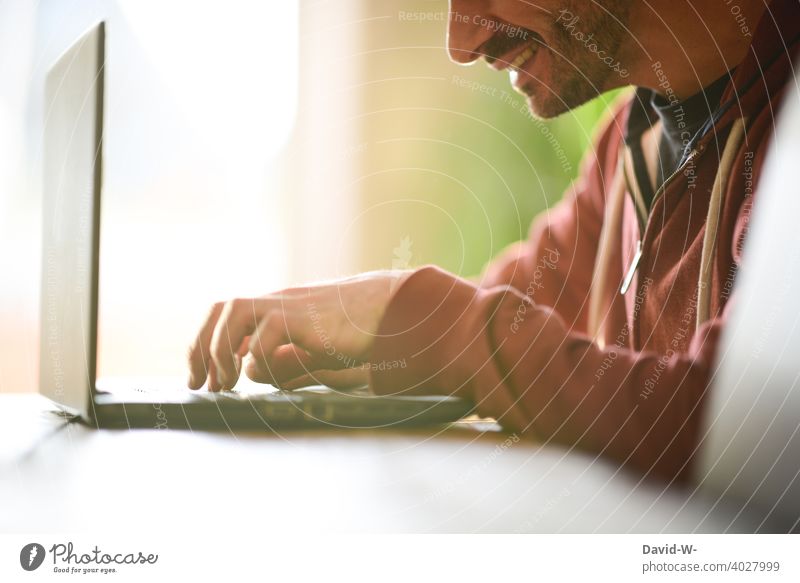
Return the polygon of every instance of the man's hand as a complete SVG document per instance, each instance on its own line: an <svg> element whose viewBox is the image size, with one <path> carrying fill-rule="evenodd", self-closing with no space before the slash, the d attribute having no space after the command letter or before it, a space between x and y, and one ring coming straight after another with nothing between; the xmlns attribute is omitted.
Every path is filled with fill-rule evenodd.
<svg viewBox="0 0 800 583"><path fill-rule="evenodd" d="M340 386L364 383L367 373L361 367L369 353L376 332L393 292L410 273L406 271L386 271L369 273L324 284L293 288L258 298L233 300L214 304L189 351L189 388L198 389L208 380L209 390L215 391L234 388L243 365L247 376L253 380L290 388L322 383Z"/></svg>

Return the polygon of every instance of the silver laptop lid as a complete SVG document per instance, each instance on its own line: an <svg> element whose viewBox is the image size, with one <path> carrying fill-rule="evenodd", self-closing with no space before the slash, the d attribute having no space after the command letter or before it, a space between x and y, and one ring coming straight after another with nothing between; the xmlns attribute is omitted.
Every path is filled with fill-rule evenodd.
<svg viewBox="0 0 800 583"><path fill-rule="evenodd" d="M706 411L706 438L702 446L697 478L712 496L729 495L739 500L741 506L757 507L765 518L778 519L797 530L800 517L800 308L800 240L797 222L800 215L800 93L793 82L789 82L783 110L777 121L776 133L759 187L741 272L736 283L736 300L719 348L717 376Z"/></svg>
<svg viewBox="0 0 800 583"><path fill-rule="evenodd" d="M104 22L93 27L70 47L53 66L46 79L44 139L43 226L40 361L40 392L70 412L89 417L96 371L100 191L102 182L102 151L104 71Z"/></svg>

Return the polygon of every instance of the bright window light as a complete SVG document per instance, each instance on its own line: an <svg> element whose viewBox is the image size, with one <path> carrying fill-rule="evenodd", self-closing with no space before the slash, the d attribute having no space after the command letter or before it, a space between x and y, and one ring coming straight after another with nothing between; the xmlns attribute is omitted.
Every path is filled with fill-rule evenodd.
<svg viewBox="0 0 800 583"><path fill-rule="evenodd" d="M293 2L266 3L239 0L222 2L166 2L123 0L108 25L107 96L102 249L101 254L100 375L183 375L186 347L212 301L265 293L285 284L287 248L279 157L291 134L296 114L297 82L297 4Z"/></svg>

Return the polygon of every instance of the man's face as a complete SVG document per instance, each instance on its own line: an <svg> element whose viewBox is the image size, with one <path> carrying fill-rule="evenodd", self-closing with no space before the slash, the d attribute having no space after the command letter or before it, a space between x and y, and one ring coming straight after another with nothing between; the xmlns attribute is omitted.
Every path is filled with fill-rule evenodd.
<svg viewBox="0 0 800 583"><path fill-rule="evenodd" d="M461 63L471 63L482 56L496 70L508 69L513 87L528 98L528 104L533 114L546 118L553 117L582 104L610 88L625 85L628 72L619 53L624 41L630 33L626 32L631 2L624 0L450 0L448 48L452 60Z"/></svg>

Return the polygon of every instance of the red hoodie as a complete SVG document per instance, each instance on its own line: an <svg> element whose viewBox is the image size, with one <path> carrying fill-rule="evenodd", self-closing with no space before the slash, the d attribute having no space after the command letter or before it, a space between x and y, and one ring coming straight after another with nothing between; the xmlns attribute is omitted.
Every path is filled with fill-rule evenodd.
<svg viewBox="0 0 800 583"><path fill-rule="evenodd" d="M509 430L603 455L646 474L685 480L690 474L702 420L702 405L714 376L715 348L734 296L733 288L759 177L783 91L792 77L792 61L800 31L800 3L796 0L775 0L762 18L746 58L737 67L723 95L721 113L687 160L656 195L649 216L640 203L623 137L631 100L613 115L583 164L581 175L561 202L534 222L527 241L514 245L489 266L479 286L431 266L416 270L395 293L381 322L370 361L405 361L405 368L372 372L372 388L379 394L432 392L473 398L481 415L494 417ZM619 292L629 271L634 274L626 294ZM641 253L635 271L630 269L640 245Z"/></svg>

